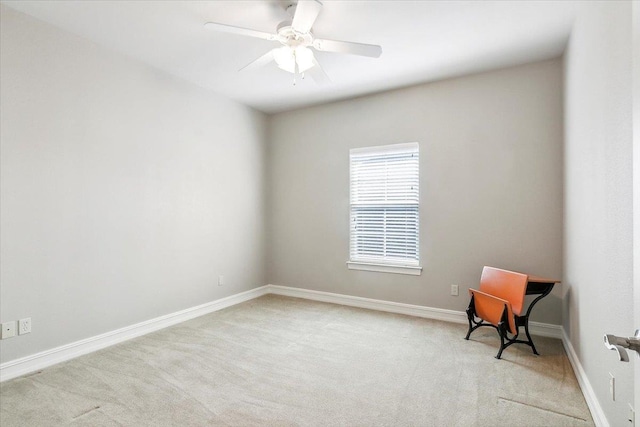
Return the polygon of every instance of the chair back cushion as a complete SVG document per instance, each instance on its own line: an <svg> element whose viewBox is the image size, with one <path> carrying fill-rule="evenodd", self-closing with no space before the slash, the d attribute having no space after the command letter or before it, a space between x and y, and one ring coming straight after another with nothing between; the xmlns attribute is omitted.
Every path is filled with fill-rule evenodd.
<svg viewBox="0 0 640 427"><path fill-rule="evenodd" d="M480 284L480 291L494 296L509 302L514 314L521 315L523 309L528 277L526 274L485 266L483 269Z"/></svg>

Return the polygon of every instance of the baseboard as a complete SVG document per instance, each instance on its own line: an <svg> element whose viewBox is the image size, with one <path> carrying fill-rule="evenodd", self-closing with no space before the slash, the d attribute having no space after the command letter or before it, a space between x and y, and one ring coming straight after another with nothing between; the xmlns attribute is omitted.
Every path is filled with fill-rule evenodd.
<svg viewBox="0 0 640 427"><path fill-rule="evenodd" d="M124 341L150 333L197 317L220 310L239 303L265 295L268 291L266 285L257 288L197 306L152 319L116 330L65 345L4 363L0 365L0 381L5 381L81 356Z"/></svg>
<svg viewBox="0 0 640 427"><path fill-rule="evenodd" d="M466 314L462 312L394 302L366 298L326 292L275 285L267 285L268 292L274 294L336 304L402 314L451 322L460 323L466 323Z"/></svg>
<svg viewBox="0 0 640 427"><path fill-rule="evenodd" d="M465 312L401 303L366 298L334 293L297 288L275 285L267 285L267 292L280 295L350 306L394 313L450 322L467 324L467 316ZM530 322L530 331L532 335L562 339L562 331L560 325L556 325L537 322Z"/></svg>
<svg viewBox="0 0 640 427"><path fill-rule="evenodd" d="M598 400L588 378L572 345L564 329L562 329L562 342L571 364L590 411L595 424L598 427L611 427Z"/></svg>
<svg viewBox="0 0 640 427"><path fill-rule="evenodd" d="M562 340L562 329L561 325L550 324L532 321L530 321L529 324L530 333L533 335L543 337L548 337Z"/></svg>

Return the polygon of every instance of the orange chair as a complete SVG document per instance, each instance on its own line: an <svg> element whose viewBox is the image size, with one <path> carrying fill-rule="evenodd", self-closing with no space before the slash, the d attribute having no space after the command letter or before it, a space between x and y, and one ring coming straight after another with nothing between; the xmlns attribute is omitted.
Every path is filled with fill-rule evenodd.
<svg viewBox="0 0 640 427"><path fill-rule="evenodd" d="M519 326L526 325L526 316L521 316L523 309L528 280L528 276L525 274L484 266L480 282L480 290L469 289L471 300L466 311L468 317L469 329L465 339L468 340L471 333L482 326L488 326L496 328L500 337L501 344L496 358L500 360L503 350L515 343L523 343L532 347L534 354L538 354L528 333L527 334L528 341L518 340ZM513 335L510 339L508 334Z"/></svg>

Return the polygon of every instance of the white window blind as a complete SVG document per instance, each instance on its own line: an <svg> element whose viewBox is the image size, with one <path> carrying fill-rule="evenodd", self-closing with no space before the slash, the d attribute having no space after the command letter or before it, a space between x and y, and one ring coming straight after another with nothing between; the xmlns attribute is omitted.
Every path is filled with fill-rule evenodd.
<svg viewBox="0 0 640 427"><path fill-rule="evenodd" d="M354 149L350 150L350 216L351 220L350 243L350 261L356 262L404 266L417 266L419 262L419 151L418 142L377 147Z"/></svg>

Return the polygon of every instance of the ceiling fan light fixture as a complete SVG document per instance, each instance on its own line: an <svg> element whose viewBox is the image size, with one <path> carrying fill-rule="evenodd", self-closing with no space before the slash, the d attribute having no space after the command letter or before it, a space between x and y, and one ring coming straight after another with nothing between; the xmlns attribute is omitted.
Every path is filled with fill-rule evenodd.
<svg viewBox="0 0 640 427"><path fill-rule="evenodd" d="M293 55L293 51L287 46L283 46L273 51L273 56L275 61L279 68L289 72L294 73L295 71L295 59Z"/></svg>
<svg viewBox="0 0 640 427"><path fill-rule="evenodd" d="M279 68L291 73L296 73L296 64L297 62L298 73L303 73L314 66L314 56L312 51L306 47L301 47L293 48L289 46L282 46L282 47L274 50L273 57Z"/></svg>
<svg viewBox="0 0 640 427"><path fill-rule="evenodd" d="M312 51L307 47L298 47L295 51L296 55L295 55L298 66L299 72L302 73L306 71L314 66L314 55Z"/></svg>

